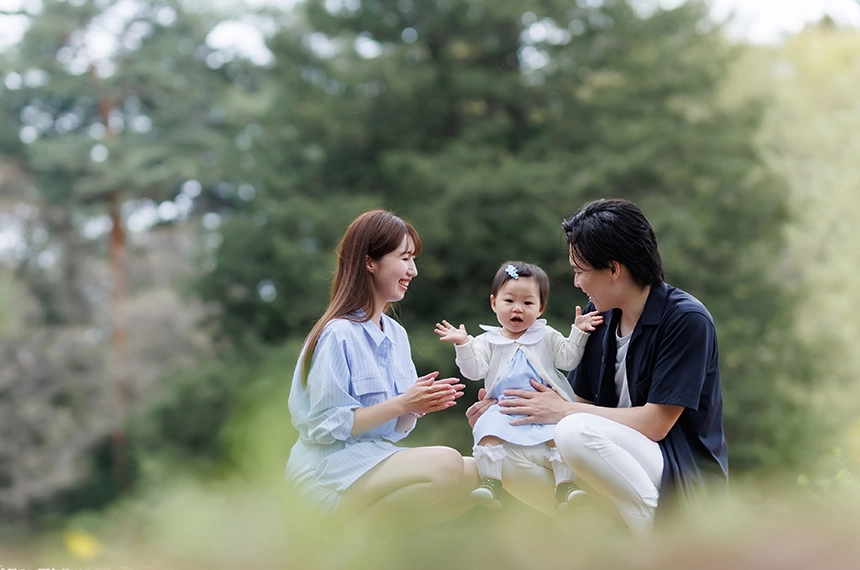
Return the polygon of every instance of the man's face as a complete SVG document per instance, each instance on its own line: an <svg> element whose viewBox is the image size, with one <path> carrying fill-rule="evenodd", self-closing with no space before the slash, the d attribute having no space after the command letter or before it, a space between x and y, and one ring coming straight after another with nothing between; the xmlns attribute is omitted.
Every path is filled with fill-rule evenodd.
<svg viewBox="0 0 860 570"><path fill-rule="evenodd" d="M576 256L571 247L569 258L571 267L574 273L574 285L585 293L598 311L602 312L614 308L614 304L610 295L612 282L610 269L597 269L593 268Z"/></svg>

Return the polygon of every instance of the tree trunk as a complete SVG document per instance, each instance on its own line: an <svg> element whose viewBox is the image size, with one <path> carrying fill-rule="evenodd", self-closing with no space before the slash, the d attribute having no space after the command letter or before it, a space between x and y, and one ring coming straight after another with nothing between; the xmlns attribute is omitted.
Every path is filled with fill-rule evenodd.
<svg viewBox="0 0 860 570"><path fill-rule="evenodd" d="M127 293L127 262L125 234L121 212L121 203L120 192L116 191L111 196L109 205L112 224L109 254L113 280L113 287L111 311L112 333L111 345L112 349L112 358L111 375L114 382L116 402L116 426L112 437L113 443L113 468L117 487L122 491L127 485L125 416L129 395L127 345L128 336L125 309Z"/></svg>

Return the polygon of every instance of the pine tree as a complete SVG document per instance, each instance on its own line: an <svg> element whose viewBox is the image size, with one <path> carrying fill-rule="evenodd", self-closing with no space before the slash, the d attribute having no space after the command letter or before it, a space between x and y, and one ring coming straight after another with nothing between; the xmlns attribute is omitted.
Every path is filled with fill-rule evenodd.
<svg viewBox="0 0 860 570"><path fill-rule="evenodd" d="M131 389L129 329L135 309L129 300L134 291L130 275L136 272L129 254L128 216L145 211L161 213L138 228L180 221L196 210L218 209L236 200L236 188L242 180L240 151L233 142L239 130L225 120L231 105L240 104L253 87L242 60L227 62L222 54L204 44L206 36L218 20L210 15L188 11L179 3L168 1L131 3L123 2L44 0L39 11L28 15L29 26L20 44L3 54L5 61L0 116L7 127L0 141L0 152L31 180L30 189L18 197L38 214L24 226L27 249L17 268L42 313L30 324L46 328L47 342L38 349L49 353L55 338L107 329L110 350L81 360L83 385L77 387L77 417L82 432L112 430L113 489L127 488L131 477L125 442L125 424ZM63 480L24 498L25 502L51 496L71 481ZM58 387L71 376L54 369L39 378ZM105 377L111 378L112 394L105 393ZM90 344L100 349L97 337L89 336ZM51 426L29 426L34 430L52 430ZM66 405L52 400L38 405ZM85 415L87 407L102 413Z"/></svg>
<svg viewBox="0 0 860 570"><path fill-rule="evenodd" d="M443 317L471 328L492 318L487 302L492 271L505 259L520 258L543 265L554 280L548 315L550 323L565 328L581 298L573 288L559 222L589 199L620 196L638 202L657 229L669 282L698 296L712 311L720 334L726 422L733 465L740 468L784 466L807 452L813 423L792 392L809 379L808 358L786 325L792 301L773 273L788 212L780 181L767 169L752 142L762 117L761 104L725 105L719 91L736 51L708 20L706 6L698 1L646 14L629 2L484 2L473 0L357 0L350 2L308 1L303 22L285 30L270 44L277 60L271 78L277 101L266 111L257 158L265 192L255 207L228 224L215 271L205 279L201 294L222 304L224 331L236 339L249 335L271 342L304 335L325 305L325 283L333 267L332 249L349 220L369 206L389 207L415 222L425 242L419 276L401 307L418 369L455 373L452 354L432 334L433 324ZM269 282L278 297L265 299L254 286Z"/></svg>

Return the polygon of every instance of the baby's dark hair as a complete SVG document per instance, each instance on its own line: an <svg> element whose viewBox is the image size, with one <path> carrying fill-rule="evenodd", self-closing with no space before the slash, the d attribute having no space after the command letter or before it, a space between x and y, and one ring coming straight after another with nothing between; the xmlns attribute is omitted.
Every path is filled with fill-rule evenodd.
<svg viewBox="0 0 860 570"><path fill-rule="evenodd" d="M545 271L536 265L527 263L520 261L505 261L499 268L496 273L492 284L491 295L495 297L505 282L511 279L520 278L532 278L537 282L539 289L539 297L541 308L545 308L548 300L550 285L549 279Z"/></svg>

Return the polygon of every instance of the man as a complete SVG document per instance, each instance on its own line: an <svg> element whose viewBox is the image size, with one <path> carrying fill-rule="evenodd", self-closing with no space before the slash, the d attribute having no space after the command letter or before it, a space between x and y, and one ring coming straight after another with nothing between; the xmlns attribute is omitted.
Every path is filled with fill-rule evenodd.
<svg viewBox="0 0 860 570"><path fill-rule="evenodd" d="M687 504L714 488L726 488L728 469L726 447L722 423L722 406L716 333L712 318L704 306L692 296L665 283L654 231L638 207L624 200L599 200L587 204L564 223L575 285L590 297L585 312L599 310L605 321L590 337L581 364L567 377L576 395L576 402L568 402L549 389L533 381L535 391L519 390L505 392L514 398L500 401L504 413L522 415L511 424L558 423L554 440L559 451L588 491L613 506L634 533L643 534L651 530L659 502L662 511L673 498ZM482 408L478 404L467 415L480 414Z"/></svg>

